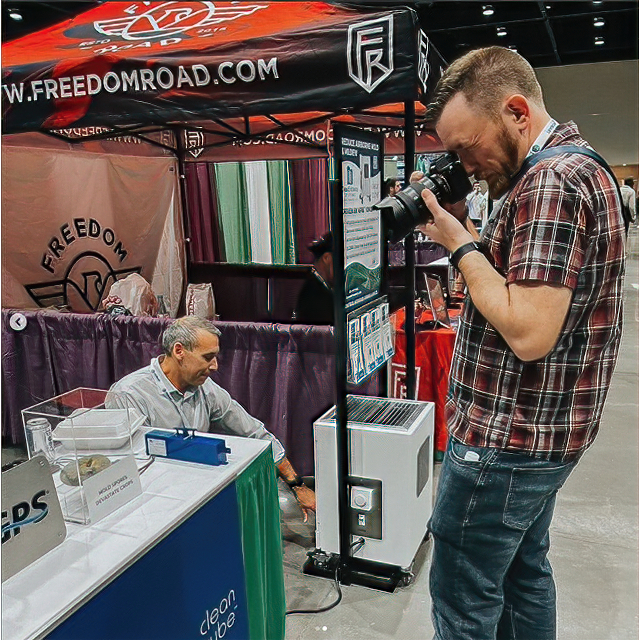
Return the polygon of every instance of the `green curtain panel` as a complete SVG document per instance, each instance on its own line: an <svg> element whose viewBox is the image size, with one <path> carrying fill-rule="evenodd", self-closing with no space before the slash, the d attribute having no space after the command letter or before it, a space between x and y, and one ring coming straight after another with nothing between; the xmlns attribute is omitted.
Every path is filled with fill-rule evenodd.
<svg viewBox="0 0 640 640"><path fill-rule="evenodd" d="M285 633L285 619L286 605L284 585L283 556L276 472L271 448L267 448L238 478L236 484L241 525L243 554L244 559L250 636L249 640L283 640Z"/></svg>
<svg viewBox="0 0 640 640"><path fill-rule="evenodd" d="M215 176L217 187L219 221L223 236L227 262L232 263L250 263L252 259L248 204L245 183L245 172L242 163L215 163Z"/></svg>
<svg viewBox="0 0 640 640"><path fill-rule="evenodd" d="M273 264L296 264L295 234L294 223L292 211L288 161L269 161L267 165L267 171L269 194L269 201L271 225L271 243Z"/></svg>

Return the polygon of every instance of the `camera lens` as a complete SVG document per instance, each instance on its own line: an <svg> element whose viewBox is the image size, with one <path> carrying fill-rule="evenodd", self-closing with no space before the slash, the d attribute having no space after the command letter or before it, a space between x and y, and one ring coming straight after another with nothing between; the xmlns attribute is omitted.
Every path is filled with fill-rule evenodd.
<svg viewBox="0 0 640 640"><path fill-rule="evenodd" d="M429 174L417 182L413 182L394 196L390 196L373 206L380 211L388 232L388 239L394 242L404 239L418 224L422 224L433 218L422 198L422 193L425 188L433 192L439 204L451 204L457 202L466 196L472 189L472 185L458 157L452 153L448 153L439 159L432 168Z"/></svg>

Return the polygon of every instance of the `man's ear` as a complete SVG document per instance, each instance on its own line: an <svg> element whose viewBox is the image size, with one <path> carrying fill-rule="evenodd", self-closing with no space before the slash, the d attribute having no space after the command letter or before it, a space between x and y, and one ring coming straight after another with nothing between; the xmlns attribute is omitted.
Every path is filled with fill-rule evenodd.
<svg viewBox="0 0 640 640"><path fill-rule="evenodd" d="M176 343L175 343L173 348L172 355L176 361L181 362L184 358L185 347L180 343L178 342Z"/></svg>
<svg viewBox="0 0 640 640"><path fill-rule="evenodd" d="M519 94L513 94L506 99L504 103L504 113L506 117L520 127L528 125L531 119L531 111L530 106L526 98Z"/></svg>

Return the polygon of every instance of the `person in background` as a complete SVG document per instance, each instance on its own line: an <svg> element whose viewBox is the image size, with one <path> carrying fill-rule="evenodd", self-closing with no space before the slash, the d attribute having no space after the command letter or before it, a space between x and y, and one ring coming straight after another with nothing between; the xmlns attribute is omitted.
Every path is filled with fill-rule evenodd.
<svg viewBox="0 0 640 640"><path fill-rule="evenodd" d="M432 239L447 248L465 279L468 293L460 321L452 362L447 413L450 437L441 470L434 509L429 526L434 541L430 586L436 640L554 640L556 636L556 597L552 570L548 559L549 533L557 493L596 436L620 346L625 255L625 226L615 180L598 161L570 150L541 160L521 173L524 160L544 149L565 145L588 146L574 123L558 124L547 112L540 86L531 65L518 53L498 46L469 52L452 64L440 78L427 114L446 150L457 152L468 175L487 182L491 199L499 199L480 239L471 222L441 207L430 190L421 194L434 219L423 228Z"/></svg>
<svg viewBox="0 0 640 640"><path fill-rule="evenodd" d="M383 197L393 196L397 194L401 190L402 186L400 180L397 178L388 178L384 180L383 191Z"/></svg>
<svg viewBox="0 0 640 640"><path fill-rule="evenodd" d="M487 219L488 200L486 195L482 193L479 180L473 183L473 189L471 193L467 195L466 202L467 214L478 230L482 229L486 223Z"/></svg>
<svg viewBox="0 0 640 640"><path fill-rule="evenodd" d="M123 406L133 407L146 417L146 426L168 429L185 428L205 432L243 436L265 440L271 443L275 463L280 475L295 495L307 521L308 513L316 509L315 493L304 484L285 455L285 451L278 439L265 429L263 423L248 414L229 394L208 376L218 368L217 359L220 349L219 341L221 333L212 322L193 316L185 316L174 321L163 333L162 342L164 354L151 360L150 365L129 374L112 385L109 392L118 392L107 397L108 408Z"/></svg>
<svg viewBox="0 0 640 640"><path fill-rule="evenodd" d="M333 268L333 239L332 232L328 232L312 243L308 247L314 257L314 262L311 272L304 283L299 295L295 311L295 322L303 324L334 324L334 309L333 286L334 275Z"/></svg>
<svg viewBox="0 0 640 640"><path fill-rule="evenodd" d="M623 206L628 210L628 218L631 222L635 222L637 219L636 204L636 193L634 187L634 177L626 177L622 183L620 188L623 202Z"/></svg>

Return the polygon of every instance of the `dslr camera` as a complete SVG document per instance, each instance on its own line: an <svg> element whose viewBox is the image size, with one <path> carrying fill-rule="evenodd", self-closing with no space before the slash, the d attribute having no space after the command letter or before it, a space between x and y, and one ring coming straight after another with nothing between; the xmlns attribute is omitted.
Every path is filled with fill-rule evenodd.
<svg viewBox="0 0 640 640"><path fill-rule="evenodd" d="M393 242L397 242L403 239L419 224L423 224L433 219L421 196L422 192L427 188L433 192L439 204L453 204L465 197L472 189L472 185L462 164L455 153L447 153L438 159L432 166L428 174L418 181L412 183L394 196L386 197L373 207L380 211L388 232L388 239Z"/></svg>

